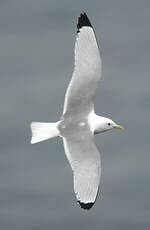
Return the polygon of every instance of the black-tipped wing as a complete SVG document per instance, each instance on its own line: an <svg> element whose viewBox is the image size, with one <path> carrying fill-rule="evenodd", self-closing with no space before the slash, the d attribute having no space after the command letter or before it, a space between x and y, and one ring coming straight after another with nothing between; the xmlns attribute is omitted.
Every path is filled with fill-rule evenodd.
<svg viewBox="0 0 150 230"><path fill-rule="evenodd" d="M74 181L74 189L77 199L78 202L83 209L90 209L93 205L95 202L97 196L100 180L101 170L100 155L94 142L93 137L89 130L87 129L82 129L84 130L79 132L75 130L72 134L67 136L63 139L65 152L69 162L73 171Z"/></svg>
<svg viewBox="0 0 150 230"><path fill-rule="evenodd" d="M79 16L77 27L77 37L75 45L75 65L74 70L71 81L68 87L65 98L63 115L76 114L84 115L89 113L93 109L94 99L95 92L101 77L101 60L97 43L95 35L91 24L86 14L84 13Z"/></svg>
<svg viewBox="0 0 150 230"><path fill-rule="evenodd" d="M77 33L79 33L81 28L84 27L92 27L91 23L89 19L86 14L87 13L81 13L80 17L78 18L77 29Z"/></svg>

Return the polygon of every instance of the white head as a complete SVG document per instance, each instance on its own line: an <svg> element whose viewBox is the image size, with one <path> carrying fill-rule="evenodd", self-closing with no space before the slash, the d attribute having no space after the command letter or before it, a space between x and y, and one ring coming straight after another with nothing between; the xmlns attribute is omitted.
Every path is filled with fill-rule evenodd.
<svg viewBox="0 0 150 230"><path fill-rule="evenodd" d="M104 132L108 130L110 130L114 128L121 129L123 129L123 127L119 125L118 126L115 122L110 119L105 117L97 116L97 115L93 113L94 114L91 114L89 121L92 131L96 134L97 133Z"/></svg>
<svg viewBox="0 0 150 230"><path fill-rule="evenodd" d="M115 122L108 118L103 117L99 117L99 123L97 125L95 132L96 133L104 132L110 130L114 128L121 129L123 129L123 127L115 123Z"/></svg>

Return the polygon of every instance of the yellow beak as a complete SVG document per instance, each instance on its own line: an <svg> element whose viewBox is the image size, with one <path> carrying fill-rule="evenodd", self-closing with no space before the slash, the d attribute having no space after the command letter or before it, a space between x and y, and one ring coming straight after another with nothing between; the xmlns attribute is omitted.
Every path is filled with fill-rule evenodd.
<svg viewBox="0 0 150 230"><path fill-rule="evenodd" d="M123 130L124 128L123 127L119 125L115 125L114 128L121 129Z"/></svg>

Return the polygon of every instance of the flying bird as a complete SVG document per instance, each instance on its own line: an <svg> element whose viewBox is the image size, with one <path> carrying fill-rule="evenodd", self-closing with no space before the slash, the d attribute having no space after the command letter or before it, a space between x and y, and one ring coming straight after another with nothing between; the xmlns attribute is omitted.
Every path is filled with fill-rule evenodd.
<svg viewBox="0 0 150 230"><path fill-rule="evenodd" d="M115 122L108 118L96 115L94 111L94 102L95 92L101 78L101 59L99 50L94 31L91 23L86 13L81 13L77 25L77 33L74 52L75 56L74 70L72 76L72 78L67 89L65 97L63 113L59 121L52 123L46 123L32 122L31 125L32 136L31 141L32 144L46 140L57 136L62 137L66 156L71 166L73 173L73 177L74 191L78 202L83 209L90 209L95 202L99 188L101 173L101 161L99 152L94 141L94 136L95 134L110 130L114 128L122 129L122 126L116 124Z"/></svg>

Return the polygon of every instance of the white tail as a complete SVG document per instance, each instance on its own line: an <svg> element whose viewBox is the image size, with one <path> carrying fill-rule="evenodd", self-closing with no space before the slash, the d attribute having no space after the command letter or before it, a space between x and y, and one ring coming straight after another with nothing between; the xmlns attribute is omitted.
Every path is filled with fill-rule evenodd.
<svg viewBox="0 0 150 230"><path fill-rule="evenodd" d="M32 144L46 140L54 137L59 136L59 131L57 127L59 122L53 123L46 123L32 122L31 125L31 130L32 134L31 143Z"/></svg>

